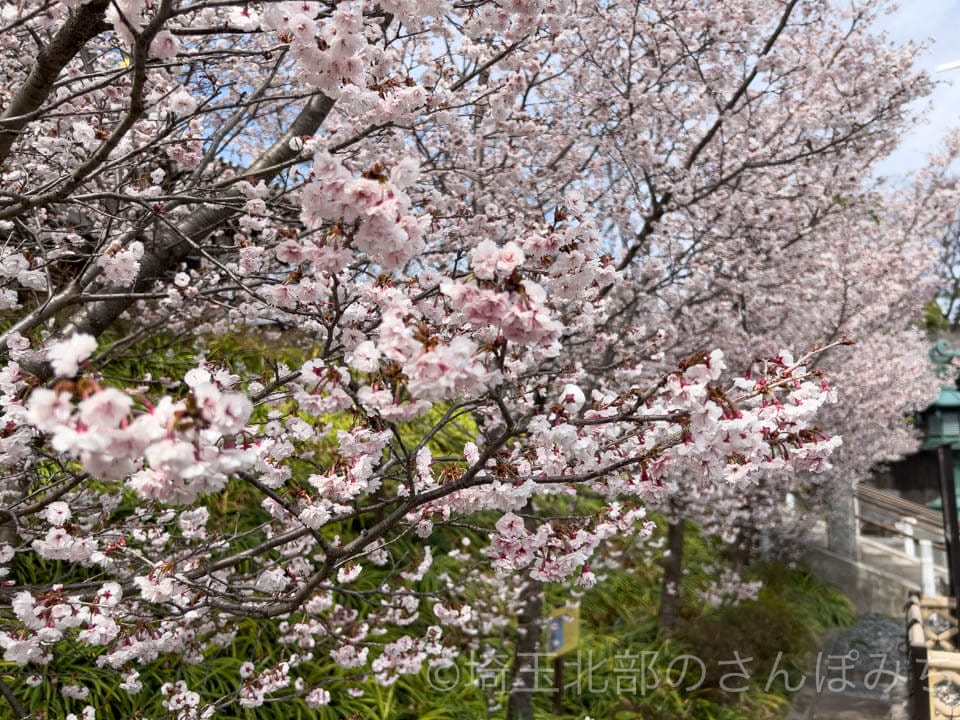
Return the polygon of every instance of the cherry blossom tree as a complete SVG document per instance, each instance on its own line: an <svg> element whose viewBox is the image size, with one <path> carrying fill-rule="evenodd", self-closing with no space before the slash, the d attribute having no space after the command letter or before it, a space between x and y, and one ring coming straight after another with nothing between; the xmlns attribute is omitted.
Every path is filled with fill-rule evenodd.
<svg viewBox="0 0 960 720"><path fill-rule="evenodd" d="M526 588L507 609L526 617L526 642L535 643L541 582L593 583L589 558L606 540L649 532L644 505L685 485L694 506L712 485L745 492L763 476L781 488L827 466L849 414L818 428L815 418L834 398L833 373L856 401L845 408L890 421L915 392L840 354L848 333L895 368L913 368L918 339L906 327L926 269L922 242L955 199L939 174L891 211L881 190L864 185L872 163L893 148L908 103L926 91L927 80L910 69L915 49L889 46L869 31L874 6L834 7L825 2L611 3L412 0L260 3L171 0L30 1L3 7L0 137L0 309L3 313L0 558L6 567L0 635L4 661L32 672L83 651L122 692L137 697L145 668L167 657L198 664L232 643L243 617L275 622L279 647L241 667L233 691L213 697L175 677L160 688L163 708L186 720L293 696L316 708L335 703L363 677L388 686L401 676L455 663L464 636L491 631L494 605L474 613L452 575L429 588L435 549L460 560L449 539L469 527L493 576ZM267 358L217 353L221 338L255 337ZM306 682L306 668L323 660L335 667L327 681ZM24 714L24 688L0 686L15 714ZM244 498L252 526L222 511L236 497ZM853 444L874 455L890 440L882 423L871 446ZM152 352L166 358L153 373L134 360ZM47 574L24 580L28 560Z"/></svg>
<svg viewBox="0 0 960 720"><path fill-rule="evenodd" d="M817 224L825 242L806 259L795 253L792 261L810 269L815 295L802 285L767 299L785 310L772 312L770 305L752 316L741 316L741 328L726 328L726 333L741 333L746 347L752 331L754 346L763 344L765 333L777 339L846 336L857 339L857 345L839 357L837 352L826 353L816 360L841 390L841 402L831 404L821 416L822 426L841 433L846 441L826 472L816 476L764 476L745 488L711 485L694 489L679 479L684 491L670 493L665 508L676 521L671 526L671 571L664 576L665 586L677 587L679 580L683 518L693 520L748 552L762 539L780 536L785 546L796 548L798 533L812 524L823 512L853 514L849 499L853 483L866 479L874 466L914 452L918 440L907 415L928 405L939 389L940 382L932 373L927 354L930 341L919 326L920 309L936 288L929 243L950 216L953 193L945 173L954 151L935 159L911 193L904 192L898 201L879 191L861 192L844 200L843 212ZM800 497L807 513L793 513L782 504L788 491ZM665 591L669 606L676 601ZM781 274L780 266L768 271Z"/></svg>

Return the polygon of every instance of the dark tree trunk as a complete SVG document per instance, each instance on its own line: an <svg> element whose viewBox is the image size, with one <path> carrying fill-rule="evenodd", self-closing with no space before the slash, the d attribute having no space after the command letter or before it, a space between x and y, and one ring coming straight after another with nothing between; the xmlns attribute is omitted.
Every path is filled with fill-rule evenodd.
<svg viewBox="0 0 960 720"><path fill-rule="evenodd" d="M537 675L539 663L541 619L543 614L543 583L528 577L526 583L522 590L523 604L517 619L517 638L510 676L509 693L506 711L506 720L533 720L533 698L537 683ZM536 522L533 516L534 510L532 502L528 501L521 512L524 517L524 524L528 532L536 529Z"/></svg>
<svg viewBox="0 0 960 720"><path fill-rule="evenodd" d="M528 579L524 592L525 600L518 618L518 635L510 678L510 689L506 712L506 720L533 720L533 700L539 667L540 636L541 620L543 609L543 590L541 582Z"/></svg>
<svg viewBox="0 0 960 720"><path fill-rule="evenodd" d="M668 632L674 628L676 622L679 602L679 590L682 577L684 536L685 530L683 520L678 518L669 522L668 526L667 547L668 552L663 561L663 578L660 611L659 626L661 632Z"/></svg>

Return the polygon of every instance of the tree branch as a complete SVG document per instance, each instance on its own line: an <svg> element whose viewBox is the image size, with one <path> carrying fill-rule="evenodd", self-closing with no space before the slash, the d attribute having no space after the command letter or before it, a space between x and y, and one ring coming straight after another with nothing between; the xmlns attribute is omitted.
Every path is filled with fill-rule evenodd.
<svg viewBox="0 0 960 720"><path fill-rule="evenodd" d="M57 33L49 45L39 51L37 60L25 83L16 94L13 100L0 117L0 166L5 162L20 132L33 118L49 95L57 78L65 67L90 39L110 28L103 19L110 0L92 0L75 11Z"/></svg>
<svg viewBox="0 0 960 720"><path fill-rule="evenodd" d="M132 304L131 292L138 293L146 291L155 281L174 269L183 259L192 246L182 238L198 242L239 212L233 207L221 205L216 207L202 207L193 212L176 231L166 228L158 230L153 246L142 256L140 271L133 287L107 289L103 293L115 295L115 299L105 299L87 306L49 338L54 342L77 333L84 333L99 336ZM291 139L316 133L336 102L321 93L314 95L285 133L243 173L243 177L253 183L270 179L276 174L274 168L296 155L290 144ZM21 363L22 367L44 381L51 377L51 368L38 352L32 359L25 358ZM238 199L243 197L236 191L221 199Z"/></svg>

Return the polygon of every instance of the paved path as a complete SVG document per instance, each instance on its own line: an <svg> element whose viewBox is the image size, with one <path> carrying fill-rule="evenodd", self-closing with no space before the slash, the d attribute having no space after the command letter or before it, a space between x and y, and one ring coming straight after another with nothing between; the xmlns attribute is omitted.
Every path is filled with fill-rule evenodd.
<svg viewBox="0 0 960 720"><path fill-rule="evenodd" d="M861 536L858 543L859 559L855 562L840 558L841 562L831 562L826 554L813 564L821 578L838 586L848 594L862 613L853 626L829 635L807 673L805 685L795 696L788 720L907 720L906 703L906 682L905 621L901 609L910 591L919 590L921 585L921 568L919 558L907 556L901 538ZM820 522L813 530L810 539L811 549L827 547L826 526ZM935 575L939 591L945 585L947 572L942 551L935 554Z"/></svg>
<svg viewBox="0 0 960 720"><path fill-rule="evenodd" d="M825 641L820 651L810 664L804 687L796 694L788 720L905 720L906 671L906 657L904 653L902 620L874 615L861 616L852 627L832 633Z"/></svg>

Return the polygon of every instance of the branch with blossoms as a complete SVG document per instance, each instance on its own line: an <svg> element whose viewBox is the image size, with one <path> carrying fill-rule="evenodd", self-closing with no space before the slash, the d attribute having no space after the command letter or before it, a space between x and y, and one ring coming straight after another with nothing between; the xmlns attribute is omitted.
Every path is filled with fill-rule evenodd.
<svg viewBox="0 0 960 720"><path fill-rule="evenodd" d="M31 552L48 561L67 561L90 569L99 580L10 590L18 629L1 639L6 661L43 664L65 639L101 649L98 662L115 668L153 655L157 632L169 642L186 627L200 627L223 615L266 618L305 612L312 617L311 641L370 651L377 643L371 638L332 630L354 582L389 559L390 545L411 532L424 541L469 517L491 532L486 554L498 575L528 572L535 581L593 583L589 559L610 537L650 532L642 505L648 488L668 473L687 473L707 481L736 482L764 470L818 469L838 443L817 432L810 422L832 393L820 374L805 372L813 352L794 362L785 354L753 365L750 373L721 388L724 366L721 352L693 355L651 391L633 387L623 395L586 397L575 384L560 385L551 404L518 403L531 389L500 382L495 399L485 394L448 408L418 439L413 456L405 443L403 419L425 410L407 377L393 378L406 391L386 404L370 399L376 391L339 367L315 359L284 375L282 386L237 388L237 377L199 367L186 374L184 396L150 398L104 385L86 366L97 345L89 336L76 336L47 350L47 358L58 377L50 387L30 389L29 377L6 371L7 407L18 407L19 433L34 437L65 464L76 461L84 474L42 501L43 485L33 487L30 507L18 500L4 510L19 520L20 541L6 553ZM287 430L313 444L325 412L353 412L352 428L338 431L332 456L318 465L300 442L278 449L268 425L254 422L256 412L280 419L277 409L292 400L298 411L286 413ZM578 486L608 502L600 512L579 522L544 521L530 532L515 513L535 501L572 494ZM222 522L210 527L211 508L234 481L262 492L264 516L247 534L229 536ZM430 441L460 419L466 407L501 422L462 446L462 458L434 456ZM136 493L146 510L125 519L102 519L98 530L73 514L95 499L119 492ZM412 581L402 569L377 580L385 617L395 617L388 598L404 598L410 612L423 599L404 590ZM248 396L287 391L257 411ZM130 635L147 614L155 619L149 636ZM432 563L428 554L414 578L422 578ZM54 619L53 606L72 608ZM393 653L388 642L376 659Z"/></svg>

